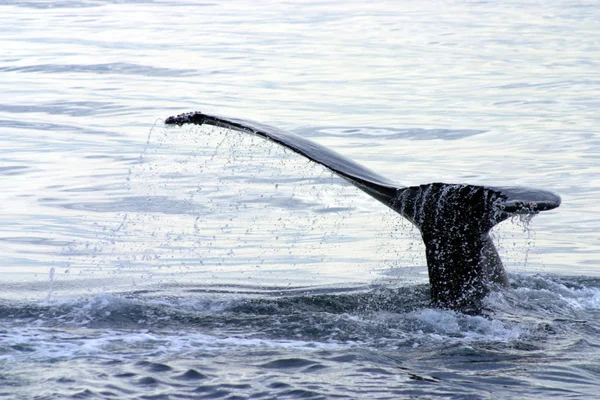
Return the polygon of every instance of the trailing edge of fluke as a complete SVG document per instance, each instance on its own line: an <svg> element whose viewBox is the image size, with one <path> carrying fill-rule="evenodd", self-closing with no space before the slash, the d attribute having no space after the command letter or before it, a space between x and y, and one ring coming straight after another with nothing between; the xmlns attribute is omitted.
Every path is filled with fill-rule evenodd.
<svg viewBox="0 0 600 400"><path fill-rule="evenodd" d="M481 309L481 300L492 288L508 286L506 272L488 232L493 226L515 214L534 214L559 207L561 200L558 195L548 191L517 187L491 187L460 184L432 183L409 187L404 187L333 151L301 136L267 125L251 121L192 112L170 117L165 120L166 125L205 124L253 134L281 145L327 168L400 214L419 228L425 245L433 306L471 313L479 313Z"/></svg>

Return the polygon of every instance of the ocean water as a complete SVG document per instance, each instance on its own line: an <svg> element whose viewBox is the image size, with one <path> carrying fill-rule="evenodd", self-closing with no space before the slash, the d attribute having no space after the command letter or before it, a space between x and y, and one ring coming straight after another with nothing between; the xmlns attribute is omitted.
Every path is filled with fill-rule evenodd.
<svg viewBox="0 0 600 400"><path fill-rule="evenodd" d="M600 388L600 136L600 9L595 1L512 1L367 2L359 1L220 2L117 0L4 0L0 10L0 397L14 399L389 398L595 398ZM493 237L510 276L511 288L485 298L486 312L478 317L430 307L424 249L417 230L401 217L322 168L259 138L209 127L164 127L166 116L195 110L260 121L307 136L405 185L439 182L536 187L561 194L562 206L533 218L505 221L493 230Z"/></svg>

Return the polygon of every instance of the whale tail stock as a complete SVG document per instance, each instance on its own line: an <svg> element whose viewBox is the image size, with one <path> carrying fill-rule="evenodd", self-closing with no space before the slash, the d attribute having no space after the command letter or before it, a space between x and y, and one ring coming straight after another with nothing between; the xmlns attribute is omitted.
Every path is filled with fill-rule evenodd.
<svg viewBox="0 0 600 400"><path fill-rule="evenodd" d="M490 187L460 184L433 183L410 187L404 187L325 147L298 135L267 125L251 121L193 112L167 118L165 125L205 124L254 134L279 144L327 168L405 217L419 228L425 245L432 301L434 306L472 313L480 312L482 299L492 288L507 286L508 280L500 258L489 235L490 228L516 214L533 214L559 207L561 198L552 192L518 187Z"/></svg>

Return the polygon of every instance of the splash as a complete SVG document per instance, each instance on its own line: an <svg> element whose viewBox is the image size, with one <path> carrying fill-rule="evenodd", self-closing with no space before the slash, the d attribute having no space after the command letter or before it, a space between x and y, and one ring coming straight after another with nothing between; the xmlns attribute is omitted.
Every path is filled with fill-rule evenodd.
<svg viewBox="0 0 600 400"><path fill-rule="evenodd" d="M369 199L322 167L301 158L280 147L251 136L219 128L193 127L187 130L152 129L142 153L129 168L125 194L105 205L105 213L111 213L114 224L97 225L94 239L71 244L66 250L70 268L88 278L102 278L103 284L91 291L140 290L149 285L157 287L187 286L192 282L205 285L250 283L259 287L267 285L315 285L365 281L364 271L387 269L393 264L399 269L411 265L405 258L396 256L396 252L419 253L409 245L414 239L414 232L408 235L403 232L405 225L392 223L386 231L379 223L391 213L382 206L372 207Z"/></svg>

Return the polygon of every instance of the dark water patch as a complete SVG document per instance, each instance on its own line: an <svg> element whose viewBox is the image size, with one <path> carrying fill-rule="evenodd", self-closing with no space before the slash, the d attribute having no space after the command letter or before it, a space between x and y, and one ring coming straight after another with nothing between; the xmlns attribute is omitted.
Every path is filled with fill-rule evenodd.
<svg viewBox="0 0 600 400"><path fill-rule="evenodd" d="M113 392L107 391L100 391L99 393L100 395L105 397L106 398L118 398L119 396L119 394Z"/></svg>
<svg viewBox="0 0 600 400"><path fill-rule="evenodd" d="M48 246L63 247L69 246L70 242L66 241L57 240L49 238L37 237L1 237L0 242L4 242L16 244L28 244Z"/></svg>
<svg viewBox="0 0 600 400"><path fill-rule="evenodd" d="M266 183L271 184L276 187L281 184L301 184L324 185L330 185L332 177L304 177L300 175L292 177L280 176L275 175L265 178L258 176L246 176L242 175L224 176L219 177L219 181L232 182L246 182L250 180L255 183ZM240 170L240 169L236 167L236 172Z"/></svg>
<svg viewBox="0 0 600 400"><path fill-rule="evenodd" d="M226 383L221 385L221 387L225 388L236 389L248 389L252 388L252 385L248 384L236 384Z"/></svg>
<svg viewBox="0 0 600 400"><path fill-rule="evenodd" d="M209 377L206 375L201 373L194 369L189 369L184 373L180 375L174 376L173 379L183 380L187 381L191 381L207 379Z"/></svg>
<svg viewBox="0 0 600 400"><path fill-rule="evenodd" d="M175 69L160 67L154 67L137 64L119 62L121 63L87 64L43 64L23 66L10 66L0 67L0 72L40 73L60 74L71 73L88 73L98 75L110 74L117 75L135 75L153 77L185 77L197 75L199 71L188 69Z"/></svg>
<svg viewBox="0 0 600 400"><path fill-rule="evenodd" d="M115 377L120 378L129 378L137 376L137 374L132 372L125 372L127 373L122 373L114 375Z"/></svg>
<svg viewBox="0 0 600 400"><path fill-rule="evenodd" d="M217 398L225 396L231 393L229 390L223 390L220 385L202 385L195 388L192 392L201 393L206 393L205 398Z"/></svg>
<svg viewBox="0 0 600 400"><path fill-rule="evenodd" d="M316 373L324 369L328 368L327 366L320 364L315 364L317 365L312 365L302 370L303 373Z"/></svg>
<svg viewBox="0 0 600 400"><path fill-rule="evenodd" d="M118 360L114 359L112 360L108 360L102 363L103 365L110 366L118 366L123 364L123 362L122 360Z"/></svg>
<svg viewBox="0 0 600 400"><path fill-rule="evenodd" d="M31 168L27 166L2 166L4 167L0 167L0 175L9 176L23 175L24 174L30 170L31 170Z"/></svg>
<svg viewBox="0 0 600 400"><path fill-rule="evenodd" d="M140 162L139 157L130 157L117 155L95 154L93 155L87 155L82 158L91 159L103 159L112 160L118 162L134 163L136 164Z"/></svg>
<svg viewBox="0 0 600 400"><path fill-rule="evenodd" d="M13 113L19 114L20 113L41 113L51 115L66 115L74 117L82 117L97 116L107 114L112 114L127 107L111 102L87 101L66 101L64 102L54 102L42 104L0 104L0 112Z"/></svg>
<svg viewBox="0 0 600 400"><path fill-rule="evenodd" d="M140 396L140 399L149 400L169 400L173 397L171 395L165 394L157 394L155 395L144 395Z"/></svg>
<svg viewBox="0 0 600 400"><path fill-rule="evenodd" d="M339 213L351 212L355 209L351 207L326 207L328 208L323 208L312 210L314 212L318 214Z"/></svg>
<svg viewBox="0 0 600 400"><path fill-rule="evenodd" d="M27 344L17 344L10 346L11 349L16 351L19 352L34 352L35 350L36 349L32 346Z"/></svg>
<svg viewBox="0 0 600 400"><path fill-rule="evenodd" d="M87 127L83 128L78 126L59 124L44 122L32 122L20 120L0 120L0 127L5 128L27 129L32 130L50 132L59 132L63 133L68 132L74 132L80 134L99 135L105 137L109 137L113 138L118 137L122 137L123 135L118 133L105 130L100 130L92 129Z"/></svg>
<svg viewBox="0 0 600 400"><path fill-rule="evenodd" d="M429 285L417 285L393 289L377 289L366 292L347 294L306 294L279 298L274 300L268 299L251 299L232 306L232 311L244 313L257 313L272 314L291 312L325 312L338 314L352 312L369 312L384 311L400 313L406 313L429 305Z"/></svg>
<svg viewBox="0 0 600 400"><path fill-rule="evenodd" d="M141 361L136 363L136 365L142 367L146 370L150 372L163 372L170 371L173 369L169 366L161 363L150 362L146 361Z"/></svg>
<svg viewBox="0 0 600 400"><path fill-rule="evenodd" d="M270 194L269 196L255 197L244 199L244 204L264 204L271 208L289 209L294 210L312 209L322 204L316 202L300 199L295 197L291 199L289 195L275 196ZM218 196L217 198L221 198L226 199L230 197L226 196L222 197Z"/></svg>
<svg viewBox="0 0 600 400"><path fill-rule="evenodd" d="M277 382L273 382L268 385L270 388L277 389L288 388L291 386L288 384L283 382L275 381Z"/></svg>
<svg viewBox="0 0 600 400"><path fill-rule="evenodd" d="M436 383L440 381L438 378L430 377L423 376L415 374L409 374L409 379L417 381L428 382Z"/></svg>
<svg viewBox="0 0 600 400"><path fill-rule="evenodd" d="M500 85L493 87L496 89L517 89L532 88L549 89L569 87L580 85L586 86L587 85L598 85L599 81L594 79L579 79L577 80L557 80L541 82L537 82L525 81L514 83Z"/></svg>
<svg viewBox="0 0 600 400"><path fill-rule="evenodd" d="M316 128L295 130L303 136L312 137L334 137L364 139L368 139L380 141L404 139L405 140L432 140L436 139L443 140L456 140L481 134L488 131L482 130L462 129L458 130L444 129L398 128L362 127L354 127L350 128L340 127L328 127L324 128Z"/></svg>
<svg viewBox="0 0 600 400"><path fill-rule="evenodd" d="M39 9L43 10L50 9L65 9L72 8L74 9L100 7L105 6L108 4L115 4L119 5L124 4L132 4L136 5L151 4L164 4L164 2L159 0L80 0L76 1L68 0L54 0L50 1L44 0L4 0L2 5L11 5L24 8ZM191 5L196 6L204 6L215 5L212 3L202 3L178 1L174 3L169 3L169 7L182 6L187 6Z"/></svg>
<svg viewBox="0 0 600 400"><path fill-rule="evenodd" d="M85 389L72 395L71 398L78 399L88 399L97 397L96 393L88 389Z"/></svg>
<svg viewBox="0 0 600 400"><path fill-rule="evenodd" d="M100 185L90 186L78 187L64 188L60 189L61 192L66 193L79 193L102 192L106 192L120 188L120 186L113 184L108 184L104 185ZM48 201L48 198L43 198L44 201ZM52 199L55 201L61 199Z"/></svg>
<svg viewBox="0 0 600 400"><path fill-rule="evenodd" d="M267 363L259 365L261 368L274 369L279 369L277 370L286 369L296 369L312 365L317 363L313 361L304 359L294 358L292 359L283 359L271 361Z"/></svg>
<svg viewBox="0 0 600 400"><path fill-rule="evenodd" d="M198 215L205 207L196 202L188 200L180 200L163 196L132 196L121 198L113 201L93 202L61 203L50 204L65 209L98 212L100 213L133 212L172 214Z"/></svg>
<svg viewBox="0 0 600 400"><path fill-rule="evenodd" d="M505 101L495 102L491 104L495 106L504 105L532 105L541 104L545 105L550 104L557 104L560 102L553 100L507 100Z"/></svg>
<svg viewBox="0 0 600 400"><path fill-rule="evenodd" d="M300 399L323 399L328 398L321 394L310 390L298 389L291 389L293 390L288 390L280 393L279 395L285 398Z"/></svg>
<svg viewBox="0 0 600 400"><path fill-rule="evenodd" d="M154 377L150 377L146 376L148 377L143 377L139 379L136 383L137 385L148 386L150 385L153 386L159 385L161 382L155 378Z"/></svg>

